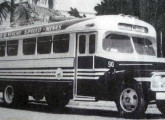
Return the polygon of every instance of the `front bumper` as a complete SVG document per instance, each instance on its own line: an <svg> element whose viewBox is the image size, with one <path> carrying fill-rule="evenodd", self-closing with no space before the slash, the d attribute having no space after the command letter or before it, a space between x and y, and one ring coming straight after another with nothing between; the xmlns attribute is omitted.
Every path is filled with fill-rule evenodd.
<svg viewBox="0 0 165 120"><path fill-rule="evenodd" d="M163 92L161 93L165 92L165 72L157 72L153 73L153 74L151 78L151 90L155 92Z"/></svg>

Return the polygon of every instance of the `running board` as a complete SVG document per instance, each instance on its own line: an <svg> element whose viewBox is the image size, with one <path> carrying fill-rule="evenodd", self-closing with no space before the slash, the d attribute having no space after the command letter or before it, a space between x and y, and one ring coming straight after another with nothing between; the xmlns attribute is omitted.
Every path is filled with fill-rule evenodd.
<svg viewBox="0 0 165 120"><path fill-rule="evenodd" d="M82 101L95 102L96 101L95 97L85 96L76 96L72 99L75 101Z"/></svg>

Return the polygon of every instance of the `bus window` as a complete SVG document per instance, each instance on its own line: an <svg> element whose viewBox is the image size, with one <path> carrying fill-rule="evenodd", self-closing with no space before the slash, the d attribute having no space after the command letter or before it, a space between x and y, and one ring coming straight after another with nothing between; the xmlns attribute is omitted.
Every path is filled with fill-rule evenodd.
<svg viewBox="0 0 165 120"><path fill-rule="evenodd" d="M31 55L35 54L35 50L36 46L35 48L36 44L36 38L27 38L29 39L24 39L23 42L23 54L26 55Z"/></svg>
<svg viewBox="0 0 165 120"><path fill-rule="evenodd" d="M133 48L132 46L130 37L124 35L110 34L107 36L105 36L107 37L103 39L103 49L105 50L114 53L112 52L119 53L133 53Z"/></svg>
<svg viewBox="0 0 165 120"><path fill-rule="evenodd" d="M89 53L92 54L95 52L95 34L93 34L89 36Z"/></svg>
<svg viewBox="0 0 165 120"><path fill-rule="evenodd" d="M49 54L51 51L52 37L53 36L47 36L45 37L39 37L37 41L37 53L42 54Z"/></svg>
<svg viewBox="0 0 165 120"><path fill-rule="evenodd" d="M10 56L16 56L18 52L18 40L13 40L11 41L7 41L7 55Z"/></svg>
<svg viewBox="0 0 165 120"><path fill-rule="evenodd" d="M133 37L133 41L135 46L135 48L137 52L138 53L142 55L150 55L155 56L155 52L153 48L152 42L148 39L144 38Z"/></svg>
<svg viewBox="0 0 165 120"><path fill-rule="evenodd" d="M79 38L79 52L80 54L84 54L85 52L86 38L86 36L84 35L80 35Z"/></svg>
<svg viewBox="0 0 165 120"><path fill-rule="evenodd" d="M53 41L53 52L56 53L65 53L69 51L69 41L70 37L69 34L65 34L61 35L55 35Z"/></svg>
<svg viewBox="0 0 165 120"><path fill-rule="evenodd" d="M5 55L6 42L4 41L2 42L0 42L0 57L6 56Z"/></svg>

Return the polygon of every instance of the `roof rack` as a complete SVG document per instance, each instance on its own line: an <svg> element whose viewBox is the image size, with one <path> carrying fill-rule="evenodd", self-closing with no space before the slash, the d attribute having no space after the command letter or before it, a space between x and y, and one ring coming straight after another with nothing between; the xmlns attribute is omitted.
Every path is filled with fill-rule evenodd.
<svg viewBox="0 0 165 120"><path fill-rule="evenodd" d="M10 24L11 28L17 28L26 26L27 28L27 26L40 25L46 23L48 23L48 21L45 21L41 19L33 19L24 21L14 22Z"/></svg>
<svg viewBox="0 0 165 120"><path fill-rule="evenodd" d="M0 31L9 30L11 29L20 28L32 26L40 25L56 22L65 21L69 20L76 19L76 17L72 17L60 16L55 16L51 21L47 21L42 19L34 19L23 21L19 21L11 23L10 26L5 26L0 28Z"/></svg>

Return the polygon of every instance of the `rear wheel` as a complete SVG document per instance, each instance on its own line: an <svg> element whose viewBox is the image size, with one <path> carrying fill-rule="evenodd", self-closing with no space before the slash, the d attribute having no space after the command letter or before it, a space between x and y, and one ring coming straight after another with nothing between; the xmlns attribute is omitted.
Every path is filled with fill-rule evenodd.
<svg viewBox="0 0 165 120"><path fill-rule="evenodd" d="M11 85L7 85L4 90L3 95L4 103L7 105L12 105L14 102L15 93L14 89Z"/></svg>
<svg viewBox="0 0 165 120"><path fill-rule="evenodd" d="M118 92L117 98L116 100L116 104L119 112L122 117L129 118L140 118L144 116L145 110L146 109L145 102L142 89L136 85L132 85L125 87L123 86Z"/></svg>
<svg viewBox="0 0 165 120"><path fill-rule="evenodd" d="M157 100L156 102L157 106L161 113L165 115L165 100Z"/></svg>
<svg viewBox="0 0 165 120"><path fill-rule="evenodd" d="M23 90L20 90L13 85L7 85L4 90L3 92L3 96L4 104L8 106L13 106L14 105L21 106L26 104L28 100L28 96L25 91L24 93Z"/></svg>

